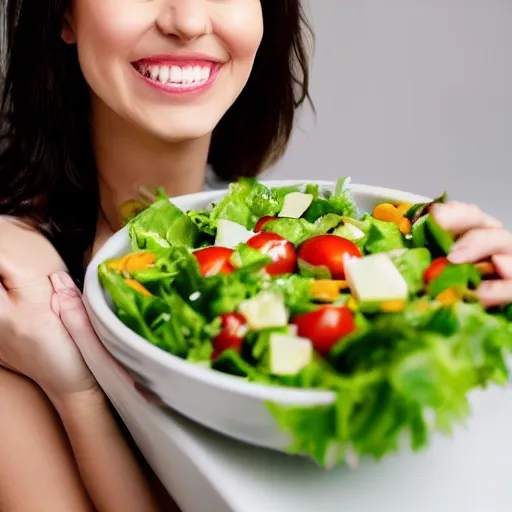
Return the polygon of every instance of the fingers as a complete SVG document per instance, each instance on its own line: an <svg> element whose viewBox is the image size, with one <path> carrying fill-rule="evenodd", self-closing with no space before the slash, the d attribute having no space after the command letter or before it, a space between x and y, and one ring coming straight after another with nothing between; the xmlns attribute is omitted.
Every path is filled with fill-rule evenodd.
<svg viewBox="0 0 512 512"><path fill-rule="evenodd" d="M459 235L476 228L496 229L503 228L502 223L493 217L485 213L477 206L453 201L445 204L437 204L433 205L431 212L438 223L446 230L456 235Z"/></svg>
<svg viewBox="0 0 512 512"><path fill-rule="evenodd" d="M475 228L464 234L454 245L448 259L453 263L477 262L489 258L494 255L503 254L512 254L512 233L502 229L495 229Z"/></svg>
<svg viewBox="0 0 512 512"><path fill-rule="evenodd" d="M486 281L481 284L477 291L480 301L484 307L488 307L504 305L512 303L512 280L498 280Z"/></svg>
<svg viewBox="0 0 512 512"><path fill-rule="evenodd" d="M61 319L64 325L70 334L75 340L84 336L84 328L88 336L92 329L83 305L80 293L73 282L70 276L64 272L60 272L49 276L55 293L56 301L52 301L52 306Z"/></svg>
<svg viewBox="0 0 512 512"><path fill-rule="evenodd" d="M67 272L60 272L49 276L55 293L52 298L52 309L59 317L70 336L79 348L84 347L90 347L94 346L99 352L97 357L107 357L120 373L124 380L131 383L133 380L126 371L112 357L99 340L87 314L80 292Z"/></svg>
<svg viewBox="0 0 512 512"><path fill-rule="evenodd" d="M508 254L504 255L499 254L492 257L492 262L495 268L498 275L503 279L512 279L512 254Z"/></svg>
<svg viewBox="0 0 512 512"><path fill-rule="evenodd" d="M479 287L477 291L480 301L485 307L489 307L512 303L512 255L494 255L491 259L495 269L501 280L494 280L484 281Z"/></svg>
<svg viewBox="0 0 512 512"><path fill-rule="evenodd" d="M512 303L512 233L504 229L502 224L495 218L485 213L476 206L457 202L452 202L444 204L435 204L432 209L432 214L441 227L459 237L448 256L449 261L455 264L468 263L476 263L484 269L483 275L488 277L488 280L484 280L478 288L477 293L481 302L484 307L490 307L504 305Z"/></svg>

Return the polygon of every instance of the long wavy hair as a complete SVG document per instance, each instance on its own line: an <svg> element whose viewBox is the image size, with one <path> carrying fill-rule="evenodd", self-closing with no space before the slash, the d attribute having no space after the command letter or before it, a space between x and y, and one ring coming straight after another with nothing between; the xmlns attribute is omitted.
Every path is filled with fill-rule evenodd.
<svg viewBox="0 0 512 512"><path fill-rule="evenodd" d="M5 69L0 107L0 214L21 217L39 227L54 244L77 282L83 277L85 252L93 243L99 208L99 196L95 160L91 142L89 116L90 110L89 91L79 66L76 46L64 44L61 38L62 22L71 0L0 0L0 9L4 10L6 32L4 42ZM241 94L214 130L209 153L209 162L218 176L227 180L256 175L281 157L287 146L292 130L296 109L307 100L311 103L309 92L309 50L312 37L300 0L261 0L264 24L264 34L248 83Z"/></svg>

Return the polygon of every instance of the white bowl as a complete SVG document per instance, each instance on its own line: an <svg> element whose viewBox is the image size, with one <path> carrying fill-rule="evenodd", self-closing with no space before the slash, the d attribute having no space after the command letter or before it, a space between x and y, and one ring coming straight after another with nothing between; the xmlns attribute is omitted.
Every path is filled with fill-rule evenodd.
<svg viewBox="0 0 512 512"><path fill-rule="evenodd" d="M255 445L283 451L289 446L290 439L279 430L275 421L266 407L266 401L284 405L295 405L305 407L331 404L334 399L333 392L268 386L251 383L239 378L210 369L191 364L156 347L125 326L114 314L109 300L99 283L97 270L100 263L107 259L124 255L131 251L127 227L114 235L98 252L88 267L85 278L84 299L92 323L100 339L108 351L144 385L154 393L167 405L190 419L227 436ZM383 201L416 203L429 201L428 198L404 192L382 188L362 185L350 185L360 211L371 211L375 205ZM203 209L226 194L227 190L204 192L172 199L174 204L184 210ZM291 186L304 183L306 180L264 181L269 186ZM328 181L308 181L333 189L336 183Z"/></svg>

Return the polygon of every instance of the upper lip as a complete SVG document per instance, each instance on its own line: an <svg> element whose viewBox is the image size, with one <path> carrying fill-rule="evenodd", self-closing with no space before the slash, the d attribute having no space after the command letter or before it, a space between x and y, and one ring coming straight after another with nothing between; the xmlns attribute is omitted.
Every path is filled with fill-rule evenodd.
<svg viewBox="0 0 512 512"><path fill-rule="evenodd" d="M144 57L133 62L135 63L139 63L143 62L148 63L161 63L184 62L195 62L193 61L202 62L209 62L222 64L224 61L221 59L204 54L200 53L177 53L175 54L161 54Z"/></svg>

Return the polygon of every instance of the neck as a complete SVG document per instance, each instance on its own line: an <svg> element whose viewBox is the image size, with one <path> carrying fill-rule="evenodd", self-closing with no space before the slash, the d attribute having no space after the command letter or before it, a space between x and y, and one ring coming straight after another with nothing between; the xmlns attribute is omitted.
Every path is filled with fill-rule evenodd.
<svg viewBox="0 0 512 512"><path fill-rule="evenodd" d="M121 206L127 201L137 198L140 187L151 189L162 187L170 197L201 191L204 185L205 171L210 141L210 135L198 139L180 142L168 142L149 135L115 114L104 107L97 108L93 107L92 123L93 129L93 143L98 173L101 213L108 225L114 230L120 228L123 220L120 213Z"/></svg>

